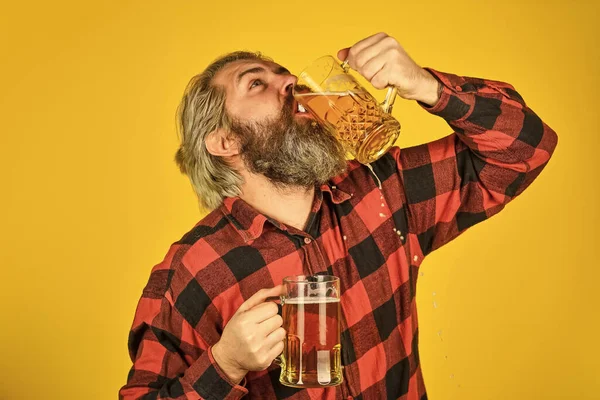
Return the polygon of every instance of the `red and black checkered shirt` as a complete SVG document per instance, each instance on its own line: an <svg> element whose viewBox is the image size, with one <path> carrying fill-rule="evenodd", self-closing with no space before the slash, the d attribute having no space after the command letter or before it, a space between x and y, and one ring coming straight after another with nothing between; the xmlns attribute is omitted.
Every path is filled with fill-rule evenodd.
<svg viewBox="0 0 600 400"><path fill-rule="evenodd" d="M388 399L423 400L427 398L419 361L417 317L415 299L418 271L426 255L458 236L468 228L494 215L532 183L547 163L557 143L557 136L526 104L510 84L494 81L462 77L430 70L444 86L441 98L434 107L422 107L446 120L455 132L434 142L406 149L393 148L371 166L373 171L354 161L349 161L347 172L317 189L307 229L303 231L284 225L261 214L239 198L228 198L171 247L163 262L154 267L138 305L129 339L129 349L133 364L126 384L120 391L121 399L235 399L239 398L307 400L312 399ZM289 275L311 275L320 272L340 277L341 287L343 384L337 387L318 389L298 389L282 386L278 381L280 367L273 365L264 371L247 373L244 387L231 383L213 359L211 348L219 339L224 327L242 303L261 288L273 287Z"/></svg>

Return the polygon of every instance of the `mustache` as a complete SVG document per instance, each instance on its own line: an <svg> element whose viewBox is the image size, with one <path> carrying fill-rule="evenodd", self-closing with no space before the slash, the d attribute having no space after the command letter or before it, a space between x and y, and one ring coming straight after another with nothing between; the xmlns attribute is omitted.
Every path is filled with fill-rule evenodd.
<svg viewBox="0 0 600 400"><path fill-rule="evenodd" d="M289 118L287 117L292 117L294 113L294 107L295 99L291 91L290 91L288 95L284 100L284 104L283 104L281 112L281 116L287 119Z"/></svg>

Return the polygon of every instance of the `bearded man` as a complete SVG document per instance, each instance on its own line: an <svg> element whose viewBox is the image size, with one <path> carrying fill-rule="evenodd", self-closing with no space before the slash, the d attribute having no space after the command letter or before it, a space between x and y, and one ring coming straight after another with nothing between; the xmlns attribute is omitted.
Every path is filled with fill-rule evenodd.
<svg viewBox="0 0 600 400"><path fill-rule="evenodd" d="M236 52L218 59L189 83L179 109L181 144L175 160L192 183L201 205L211 212L172 246L163 261L153 269L138 306L128 344L133 364L126 385L120 390L120 399L293 399L392 399L423 400L427 398L419 360L417 317L415 299L418 272L425 257L475 224L493 216L530 185L551 158L558 136L534 113L511 85L496 81L459 76L419 67L395 39L381 32L340 51L337 56L378 88L395 86L401 98L417 101L423 109L446 120L454 132L433 142L401 150L395 146L369 167L345 159L344 149L310 114L301 112L292 94L297 78L286 69L258 53ZM268 298L281 295L283 276L325 274L339 277L341 288L341 360L344 367L342 385L325 388L292 388L279 384L279 367L272 361L282 352L285 335L277 305Z"/></svg>

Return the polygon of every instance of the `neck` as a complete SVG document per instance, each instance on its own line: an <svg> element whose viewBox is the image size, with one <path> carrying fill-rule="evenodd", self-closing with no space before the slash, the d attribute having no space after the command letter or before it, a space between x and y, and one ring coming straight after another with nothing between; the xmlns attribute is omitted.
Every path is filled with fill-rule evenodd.
<svg viewBox="0 0 600 400"><path fill-rule="evenodd" d="M259 212L269 217L287 225L294 227L300 230L304 230L310 213L314 197L314 187L307 188L303 187L291 186L282 187L273 185L268 179L261 175L243 174L245 182L242 187L242 193L240 197Z"/></svg>

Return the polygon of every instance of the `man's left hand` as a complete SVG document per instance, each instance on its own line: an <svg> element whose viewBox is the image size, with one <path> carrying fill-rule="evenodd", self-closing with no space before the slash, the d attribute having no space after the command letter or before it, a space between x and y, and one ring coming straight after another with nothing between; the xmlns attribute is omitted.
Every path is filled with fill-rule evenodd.
<svg viewBox="0 0 600 400"><path fill-rule="evenodd" d="M363 76L377 89L383 89L392 85L398 89L398 95L405 99L421 101L431 106L435 105L439 99L438 91L439 83L429 72L415 63L395 38L391 37L384 33L378 33L358 42L351 47L340 50L337 55L340 60L347 61L350 67L357 71Z"/></svg>

